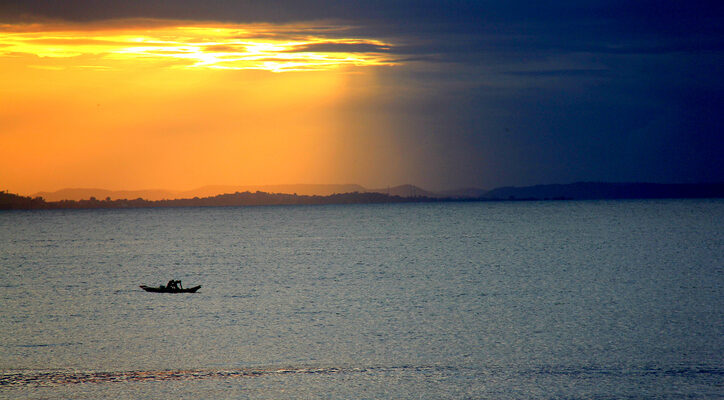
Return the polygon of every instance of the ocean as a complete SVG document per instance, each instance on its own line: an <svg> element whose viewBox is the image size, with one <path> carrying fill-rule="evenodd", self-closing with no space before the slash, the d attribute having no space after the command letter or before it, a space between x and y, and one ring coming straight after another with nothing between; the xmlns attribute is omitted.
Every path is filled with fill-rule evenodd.
<svg viewBox="0 0 724 400"><path fill-rule="evenodd" d="M552 201L88 210L0 211L0 397L13 399L180 398L350 398L495 399L724 398L724 200L631 200L627 201ZM196 294L146 293L138 285L158 286L172 279L182 280L184 287L203 285Z"/></svg>

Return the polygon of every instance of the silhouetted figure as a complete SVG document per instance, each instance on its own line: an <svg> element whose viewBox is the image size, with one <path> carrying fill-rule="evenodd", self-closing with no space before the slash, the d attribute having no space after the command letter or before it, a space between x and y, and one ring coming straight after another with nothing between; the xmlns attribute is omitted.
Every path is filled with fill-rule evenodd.
<svg viewBox="0 0 724 400"><path fill-rule="evenodd" d="M170 280L167 284L167 289L177 289L176 282L178 282L174 280Z"/></svg>

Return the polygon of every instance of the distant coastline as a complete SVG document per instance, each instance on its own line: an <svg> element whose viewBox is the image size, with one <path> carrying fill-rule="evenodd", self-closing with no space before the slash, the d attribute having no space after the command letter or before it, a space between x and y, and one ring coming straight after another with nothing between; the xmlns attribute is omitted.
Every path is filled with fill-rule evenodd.
<svg viewBox="0 0 724 400"><path fill-rule="evenodd" d="M30 197L0 191L0 210L70 209L181 207L204 207L282 205L364 204L426 202L472 201L518 201L563 200L628 199L701 198L724 198L724 183L685 184L628 183L579 182L570 184L541 185L521 187L503 187L488 191L474 188L442 192L431 192L411 185L407 185L376 191L358 191L321 195L311 194L255 192L248 191L220 194L212 196L160 200L113 198L109 195L102 199L90 195L88 199L47 201L41 196ZM316 185L325 190L324 185Z"/></svg>

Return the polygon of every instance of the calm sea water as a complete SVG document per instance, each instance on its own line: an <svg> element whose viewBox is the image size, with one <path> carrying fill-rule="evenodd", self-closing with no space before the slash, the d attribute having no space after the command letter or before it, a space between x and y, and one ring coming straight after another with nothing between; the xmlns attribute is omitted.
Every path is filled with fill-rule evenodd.
<svg viewBox="0 0 724 400"><path fill-rule="evenodd" d="M658 201L523 202L321 206L0 212L0 398L483 398L724 398L724 200ZM182 279L185 286L204 285L197 294L156 294L143 292L137 285L162 285L170 279Z"/></svg>

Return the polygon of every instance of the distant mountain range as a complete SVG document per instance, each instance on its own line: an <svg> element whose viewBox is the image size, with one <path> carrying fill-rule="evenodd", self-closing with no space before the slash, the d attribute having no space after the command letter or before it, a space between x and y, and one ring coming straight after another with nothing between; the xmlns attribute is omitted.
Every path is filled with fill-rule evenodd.
<svg viewBox="0 0 724 400"><path fill-rule="evenodd" d="M227 194L250 192L262 192L270 194L295 194L301 196L326 196L349 193L377 193L404 198L459 199L502 200L543 199L623 199L646 198L687 198L724 197L724 183L683 184L632 183L583 182L568 184L558 184L517 187L504 187L488 190L477 188L466 188L444 191L429 191L413 185L404 185L385 188L368 189L356 184L305 184L287 185L205 186L194 190L184 191L160 190L131 190L117 191L88 188L64 189L54 192L41 192L34 194L33 198L40 197L49 202L65 200L82 200L94 198L100 200L129 200L142 199L152 201L180 199L207 198Z"/></svg>

